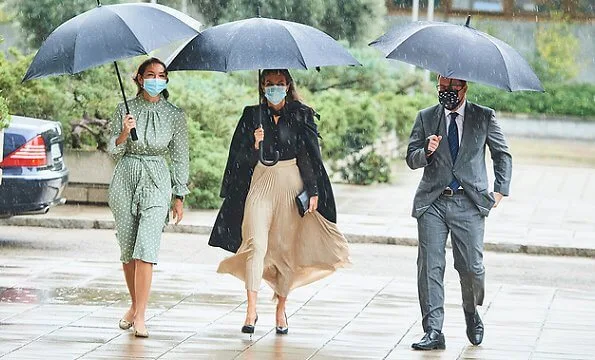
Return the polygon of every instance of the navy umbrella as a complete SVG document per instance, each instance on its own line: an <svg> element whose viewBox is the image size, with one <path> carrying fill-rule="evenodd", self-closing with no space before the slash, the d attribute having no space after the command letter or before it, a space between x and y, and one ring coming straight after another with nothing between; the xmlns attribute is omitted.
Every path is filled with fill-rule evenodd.
<svg viewBox="0 0 595 360"><path fill-rule="evenodd" d="M298 23L274 19L257 17L219 25L205 30L197 35L186 44L180 47L166 62L170 71L179 70L200 70L226 72L241 70L259 70L259 87L260 85L260 69L274 68L308 69L334 65L361 65L358 61L342 46L327 34L315 28ZM260 161L266 165L273 165L278 161L279 153L275 152L275 160L269 162L263 158L263 147L260 146Z"/></svg>
<svg viewBox="0 0 595 360"><path fill-rule="evenodd" d="M201 24L192 18L176 10L162 5L142 3L110 5L104 6L97 0L98 6L63 23L51 33L41 46L28 69L23 81L54 75L67 74L74 74L105 63L113 62L115 67L127 113L129 112L122 82L116 61L122 59L145 54L176 41L188 39L197 34ZM136 132L134 128L131 134L133 140L137 140Z"/></svg>
<svg viewBox="0 0 595 360"><path fill-rule="evenodd" d="M544 91L540 81L524 58L514 49L504 42L469 26L470 16L465 25L458 25L440 22L419 21L396 27L369 44L382 51L385 57L406 62L436 72L445 77L453 78L486 84L510 91L528 90L539 91Z"/></svg>

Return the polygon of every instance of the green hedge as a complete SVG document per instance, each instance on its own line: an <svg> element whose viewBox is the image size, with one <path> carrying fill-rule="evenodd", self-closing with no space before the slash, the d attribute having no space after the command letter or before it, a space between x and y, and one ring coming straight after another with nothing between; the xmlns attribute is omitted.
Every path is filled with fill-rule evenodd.
<svg viewBox="0 0 595 360"><path fill-rule="evenodd" d="M363 184L389 181L391 175L389 169L390 159L379 153L375 145L379 139L394 131L403 140L408 136L417 111L437 102L433 84L424 81L422 72L411 72L397 63L384 60L372 49L353 50L364 67L328 67L319 71L292 71L305 102L317 110L322 115L318 126L322 137L321 144L326 163L348 183ZM230 74L199 72L175 72L170 75L170 101L186 111L191 143L191 169L189 206L197 208L216 208L220 203L218 193L232 132L245 106L257 102L257 80L255 70ZM82 118L84 114L101 119L109 118L121 97L112 65L102 66L74 76L63 76L20 83L32 57L13 52L10 60L0 54L0 86L13 114L57 120L63 124L68 146L70 142L71 122ZM546 93L511 93L479 85L472 85L469 94L471 100L501 111L571 115L594 117L595 84L577 85L546 85ZM130 78L140 58L120 62L128 98L137 90ZM92 149L102 145L92 135L83 138L85 148Z"/></svg>
<svg viewBox="0 0 595 360"><path fill-rule="evenodd" d="M508 92L493 88L481 85L474 84L470 86L468 97L470 100L495 109L494 110L515 113L543 114L560 115L566 115L582 117L589 120L595 120L595 84L545 84L545 93L527 92Z"/></svg>

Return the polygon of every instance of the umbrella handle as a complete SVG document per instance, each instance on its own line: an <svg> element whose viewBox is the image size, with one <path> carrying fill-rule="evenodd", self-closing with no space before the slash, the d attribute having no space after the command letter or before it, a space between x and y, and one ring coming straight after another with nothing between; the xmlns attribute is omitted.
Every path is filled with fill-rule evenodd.
<svg viewBox="0 0 595 360"><path fill-rule="evenodd" d="M118 67L117 63L118 62L114 61L114 64L117 76L122 94L126 110L126 115L130 114L130 113L123 85ZM130 132L131 138L133 141L137 141L138 139L136 128L132 128Z"/></svg>
<svg viewBox="0 0 595 360"><path fill-rule="evenodd" d="M279 156L279 151L275 151L273 160L266 160L264 157L264 150L262 144L262 140L259 145L259 160L263 165L268 166L273 166L278 163L280 155Z"/></svg>

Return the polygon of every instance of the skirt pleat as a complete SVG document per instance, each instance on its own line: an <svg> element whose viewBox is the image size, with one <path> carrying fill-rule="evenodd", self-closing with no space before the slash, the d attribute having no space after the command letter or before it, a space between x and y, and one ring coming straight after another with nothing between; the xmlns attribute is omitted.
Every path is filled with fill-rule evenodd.
<svg viewBox="0 0 595 360"><path fill-rule="evenodd" d="M246 289L257 291L260 286L260 279L264 279L278 295L286 297L291 290L323 278L333 273L336 269L349 263L348 243L335 224L327 220L319 212L307 213L303 218L299 214L295 198L303 189L303 184L295 159L279 161L276 165L269 167L258 163L255 169L246 201L242 226L242 243L236 254L222 261L218 269L218 273L229 273L246 282Z"/></svg>

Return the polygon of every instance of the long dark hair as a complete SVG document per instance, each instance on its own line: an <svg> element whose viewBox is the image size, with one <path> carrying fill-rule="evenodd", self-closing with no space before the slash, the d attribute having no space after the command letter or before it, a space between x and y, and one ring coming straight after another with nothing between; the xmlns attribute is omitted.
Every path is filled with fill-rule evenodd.
<svg viewBox="0 0 595 360"><path fill-rule="evenodd" d="M166 77L168 73L167 68L164 62L157 58L153 57L148 59L141 63L133 77L133 79L137 87L137 96L141 94L144 89L143 88L138 79L138 75L142 76L148 67L153 64L158 64L162 66L165 70ZM167 89L166 89L161 92L165 99L169 99L169 93Z"/></svg>
<svg viewBox="0 0 595 360"><path fill-rule="evenodd" d="M285 100L286 102L293 101L302 101L302 100L298 93L296 88L295 83L291 75L287 69L264 69L261 74L261 83L259 87L259 91L261 102L265 104L266 100L264 92L264 85L265 77L272 74L279 75L283 75L286 81L289 86Z"/></svg>

